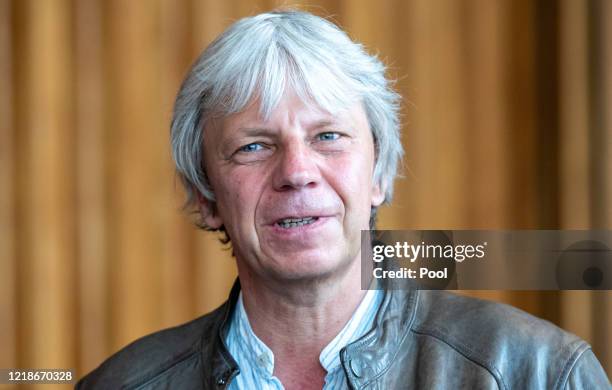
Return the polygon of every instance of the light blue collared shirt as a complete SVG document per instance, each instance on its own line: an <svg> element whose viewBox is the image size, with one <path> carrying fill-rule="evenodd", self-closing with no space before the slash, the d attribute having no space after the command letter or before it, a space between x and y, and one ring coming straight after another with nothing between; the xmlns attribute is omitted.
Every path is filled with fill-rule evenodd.
<svg viewBox="0 0 612 390"><path fill-rule="evenodd" d="M229 326L226 341L229 351L239 366L240 372L232 381L229 386L229 390L244 389L255 389L276 390L285 389L279 379L273 376L274 364L274 354L254 333L250 325L244 306L241 292ZM319 358L321 365L327 372L323 389L327 390L344 389L348 388L345 376L341 366L339 353L342 348L357 340L372 328L375 317L383 298L384 294L382 290L368 290L351 318L339 333L321 352Z"/></svg>

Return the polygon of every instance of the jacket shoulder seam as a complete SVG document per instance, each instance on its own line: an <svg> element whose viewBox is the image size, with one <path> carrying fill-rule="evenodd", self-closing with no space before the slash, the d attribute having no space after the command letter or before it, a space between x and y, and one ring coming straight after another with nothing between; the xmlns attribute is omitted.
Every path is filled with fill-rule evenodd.
<svg viewBox="0 0 612 390"><path fill-rule="evenodd" d="M478 358L474 350L468 346L456 340L450 341L445 333L437 329L431 329L427 330L417 326L412 329L414 333L435 338L447 345L469 360L487 370L495 379L499 388L507 390L508 387L503 379L501 372L495 367L489 364L484 360Z"/></svg>
<svg viewBox="0 0 612 390"><path fill-rule="evenodd" d="M579 341L577 346L566 362L555 384L554 388L559 389L563 389L566 385L569 378L571 372L583 354L587 351L591 349L587 343L583 341Z"/></svg>

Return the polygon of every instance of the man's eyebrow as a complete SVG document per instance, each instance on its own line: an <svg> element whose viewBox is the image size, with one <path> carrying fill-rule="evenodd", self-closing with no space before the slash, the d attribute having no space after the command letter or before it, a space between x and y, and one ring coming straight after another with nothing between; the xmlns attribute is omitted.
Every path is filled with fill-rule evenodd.
<svg viewBox="0 0 612 390"><path fill-rule="evenodd" d="M236 133L240 134L242 136L260 136L265 135L263 136L273 135L273 131L271 129L263 127L241 127L236 130Z"/></svg>
<svg viewBox="0 0 612 390"><path fill-rule="evenodd" d="M269 135L273 133L271 129L264 127L240 127L236 130L241 135L252 136L265 135ZM307 128L314 129L319 129L323 127L334 126L338 126L339 122L335 120L329 119L325 119L313 123Z"/></svg>
<svg viewBox="0 0 612 390"><path fill-rule="evenodd" d="M240 127L236 129L236 134L239 134L241 136L271 136L275 135L275 132L269 128L263 127ZM334 119L326 119L322 120L319 120L308 126L309 130L314 130L326 127L333 127L340 126L340 122Z"/></svg>
<svg viewBox="0 0 612 390"><path fill-rule="evenodd" d="M324 119L326 120L321 120L316 122L312 125L309 127L312 129L318 129L326 127L336 127L340 125L340 124L337 120L331 119Z"/></svg>

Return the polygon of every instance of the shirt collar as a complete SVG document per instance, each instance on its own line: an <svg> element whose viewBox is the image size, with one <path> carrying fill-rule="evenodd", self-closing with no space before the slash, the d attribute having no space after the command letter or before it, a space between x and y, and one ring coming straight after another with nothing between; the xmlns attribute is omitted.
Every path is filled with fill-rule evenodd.
<svg viewBox="0 0 612 390"><path fill-rule="evenodd" d="M274 355L271 349L262 341L257 337L253 331L243 304L243 296L241 290L238 300L234 317L230 326L230 331L235 333L236 338L241 341L241 347L239 352L244 354L244 357L266 378L272 377L274 366Z"/></svg>
<svg viewBox="0 0 612 390"><path fill-rule="evenodd" d="M340 366L340 350L349 344L357 340L371 329L377 312L384 295L381 290L368 290L352 316L335 338L322 350L319 359L322 366L328 373L334 370Z"/></svg>
<svg viewBox="0 0 612 390"><path fill-rule="evenodd" d="M321 352L319 360L323 368L329 373L336 369L340 366L340 350L349 344L357 340L371 329L376 315L384 296L383 290L368 290L350 319L336 336ZM236 340L240 340L241 349L237 352L243 356L235 356L239 364L242 357L246 359L266 378L272 377L274 366L274 355L271 349L256 336L252 329L243 303L242 292L240 292L236 306L235 313L231 321L229 332L233 333Z"/></svg>

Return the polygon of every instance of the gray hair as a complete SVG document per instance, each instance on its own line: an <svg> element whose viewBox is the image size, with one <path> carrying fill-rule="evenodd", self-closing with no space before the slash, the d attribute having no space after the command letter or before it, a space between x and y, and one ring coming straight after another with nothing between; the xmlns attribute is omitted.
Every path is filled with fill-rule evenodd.
<svg viewBox="0 0 612 390"><path fill-rule="evenodd" d="M242 19L233 24L210 44L195 62L181 86L175 103L171 129L172 150L178 174L187 192L186 208L198 209L197 193L214 203L215 196L208 182L203 159L204 126L209 119L241 112L256 98L260 103L260 114L266 119L278 104L288 86L304 101L311 101L332 114L358 101L363 104L374 139L376 150L376 161L373 180L386 189L384 202L390 202L398 164L404 152L400 141L398 112L400 98L385 77L385 66L374 56L367 54L362 45L354 42L340 29L328 20L301 11L276 11Z"/></svg>

